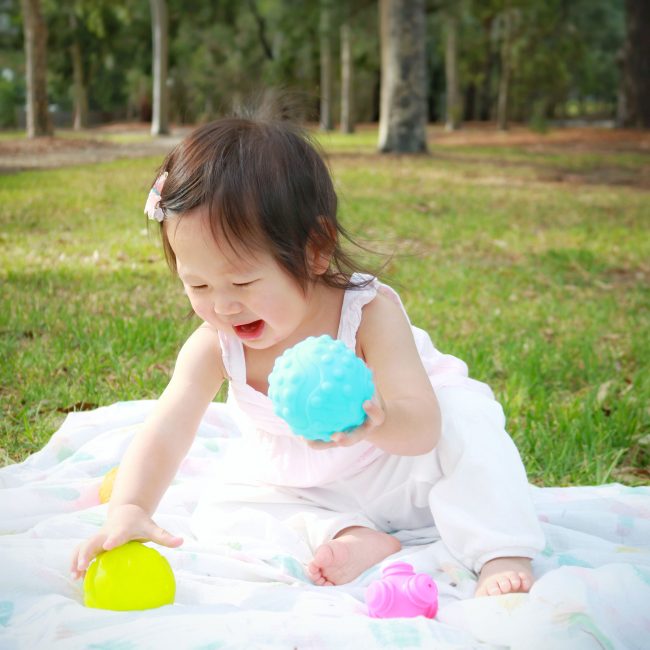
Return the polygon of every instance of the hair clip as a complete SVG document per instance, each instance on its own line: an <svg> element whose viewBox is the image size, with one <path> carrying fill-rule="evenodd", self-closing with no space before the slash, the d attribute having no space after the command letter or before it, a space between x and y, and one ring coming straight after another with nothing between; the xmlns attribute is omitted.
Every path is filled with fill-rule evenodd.
<svg viewBox="0 0 650 650"><path fill-rule="evenodd" d="M165 215L163 210L159 206L161 199L161 194L168 172L165 172L158 177L150 191L145 206L144 211L150 220L154 220L159 222L163 221Z"/></svg>

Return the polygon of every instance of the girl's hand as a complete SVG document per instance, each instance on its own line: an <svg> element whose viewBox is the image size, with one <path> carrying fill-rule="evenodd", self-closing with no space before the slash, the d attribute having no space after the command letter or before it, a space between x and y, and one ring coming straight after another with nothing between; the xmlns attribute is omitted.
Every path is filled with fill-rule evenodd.
<svg viewBox="0 0 650 650"><path fill-rule="evenodd" d="M364 402L362 406L367 416L367 418L361 426L348 433L339 432L332 435L331 441L314 441L310 440L306 441L311 448L320 450L336 447L348 447L368 438L370 434L383 424L385 420L385 412L383 401L377 392L376 392L372 399Z"/></svg>
<svg viewBox="0 0 650 650"><path fill-rule="evenodd" d="M78 545L73 554L70 570L74 580L83 577L92 560L101 552L110 550L133 540L140 541L152 541L160 545L173 548L179 546L183 543L183 539L173 535L156 525L149 515L140 506L129 504L116 507L111 513L106 523L97 534Z"/></svg>

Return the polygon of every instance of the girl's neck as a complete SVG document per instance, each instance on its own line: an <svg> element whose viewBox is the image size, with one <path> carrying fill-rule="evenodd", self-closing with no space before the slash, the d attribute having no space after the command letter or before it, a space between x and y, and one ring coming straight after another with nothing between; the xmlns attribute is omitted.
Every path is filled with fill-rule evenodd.
<svg viewBox="0 0 650 650"><path fill-rule="evenodd" d="M308 337L328 334L333 338L337 338L340 322L345 290L330 287L322 283L318 283L310 288L308 296L311 308L307 317L299 327L286 339L269 348L258 350L244 347L244 353L246 368L247 383L256 390L266 394L268 389L268 378L277 357L281 355L284 351Z"/></svg>
<svg viewBox="0 0 650 650"><path fill-rule="evenodd" d="M321 282L317 282L308 289L308 301L310 306L307 316L301 324L289 338L279 344L279 349L276 356L309 336L317 336L323 334L328 334L333 338L337 337L340 322L345 290L328 286Z"/></svg>

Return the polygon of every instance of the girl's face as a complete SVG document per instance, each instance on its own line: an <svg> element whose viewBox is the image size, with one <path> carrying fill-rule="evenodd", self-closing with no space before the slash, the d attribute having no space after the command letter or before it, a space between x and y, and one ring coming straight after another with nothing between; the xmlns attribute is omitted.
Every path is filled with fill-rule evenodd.
<svg viewBox="0 0 650 650"><path fill-rule="evenodd" d="M260 349L269 348L295 335L309 320L311 300L309 290L306 295L297 282L266 252L246 253L236 252L225 242L218 244L214 239L204 210L199 208L186 214L180 219L165 221L166 234L176 258L177 271L195 313L206 322L225 333L237 335L249 348Z"/></svg>

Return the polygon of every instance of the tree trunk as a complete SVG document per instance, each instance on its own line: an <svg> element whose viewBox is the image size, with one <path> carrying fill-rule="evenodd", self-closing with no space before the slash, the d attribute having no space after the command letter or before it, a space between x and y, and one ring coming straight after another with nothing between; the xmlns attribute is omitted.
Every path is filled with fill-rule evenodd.
<svg viewBox="0 0 650 650"><path fill-rule="evenodd" d="M88 124L88 103L87 94L81 49L77 33L77 19L73 12L70 16L70 25L73 36L73 41L70 49L73 71L73 99L74 115L73 130L79 130L86 128Z"/></svg>
<svg viewBox="0 0 650 650"><path fill-rule="evenodd" d="M624 110L623 123L625 127L642 128L650 128L650 2L646 0L626 0L626 40L624 48L623 73Z"/></svg>
<svg viewBox="0 0 650 650"><path fill-rule="evenodd" d="M488 121L494 117L494 104L492 98L492 82L496 56L493 45L494 37L494 16L489 16L483 23L486 47L485 49L484 72L479 95L478 108L478 118L482 121Z"/></svg>
<svg viewBox="0 0 650 650"><path fill-rule="evenodd" d="M465 119L477 121L479 114L477 96L477 87L475 82L470 82L466 87L462 101L463 101L462 113Z"/></svg>
<svg viewBox="0 0 650 650"><path fill-rule="evenodd" d="M331 9L329 0L321 0L320 13L320 129L326 131L331 131L333 128L332 113L332 67L331 34Z"/></svg>
<svg viewBox="0 0 650 650"><path fill-rule="evenodd" d="M340 30L341 50L341 122L340 129L342 133L349 134L354 133L355 129L354 112L353 73L352 39L349 21L345 21Z"/></svg>
<svg viewBox="0 0 650 650"><path fill-rule="evenodd" d="M71 47L71 55L73 67L73 94L74 118L73 129L78 130L85 129L88 125L88 103L86 86L84 82L83 65L80 43L75 39Z"/></svg>
<svg viewBox="0 0 650 650"><path fill-rule="evenodd" d="M461 113L458 70L458 48L457 43L458 19L456 15L448 11L445 16L446 33L445 54L446 98L446 131L454 131L459 128Z"/></svg>
<svg viewBox="0 0 650 650"><path fill-rule="evenodd" d="M32 138L52 135L53 129L48 110L47 85L46 79L47 69L47 33L46 26L41 13L40 0L21 0L23 16L23 22L26 64L27 104L26 118L27 132L28 137Z"/></svg>
<svg viewBox="0 0 650 650"><path fill-rule="evenodd" d="M424 0L380 0L381 80L380 118L379 135L379 151L384 152L421 153L427 152L426 133L427 113L426 90L425 28L426 19Z"/></svg>
<svg viewBox="0 0 650 650"><path fill-rule="evenodd" d="M499 130L505 131L508 127L508 99L512 64L511 57L512 11L506 10L502 16L501 25L502 29L501 38L501 65L498 89L497 110L497 126Z"/></svg>
<svg viewBox="0 0 650 650"><path fill-rule="evenodd" d="M169 133L169 99L167 87L168 57L168 16L166 0L150 0L153 44L153 103L152 108L153 112L151 130L152 135L164 135Z"/></svg>

